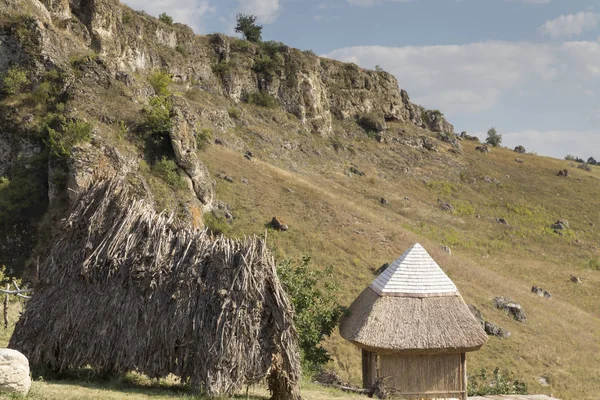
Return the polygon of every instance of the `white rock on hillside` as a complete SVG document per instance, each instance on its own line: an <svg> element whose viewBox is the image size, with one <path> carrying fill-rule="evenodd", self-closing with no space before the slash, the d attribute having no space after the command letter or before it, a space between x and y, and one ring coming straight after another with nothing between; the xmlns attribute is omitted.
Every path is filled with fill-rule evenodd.
<svg viewBox="0 0 600 400"><path fill-rule="evenodd" d="M24 395L28 394L31 384L30 372L28 359L23 354L18 351L4 348L5 349L0 349L0 393L18 393Z"/></svg>

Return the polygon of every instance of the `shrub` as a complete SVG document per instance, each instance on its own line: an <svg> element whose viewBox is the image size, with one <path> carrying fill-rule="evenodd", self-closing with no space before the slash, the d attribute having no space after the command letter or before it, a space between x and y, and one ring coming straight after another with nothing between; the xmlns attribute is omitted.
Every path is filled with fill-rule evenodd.
<svg viewBox="0 0 600 400"><path fill-rule="evenodd" d="M67 120L64 116L55 114L49 124L46 126L47 136L44 142L48 147L52 155L62 159L70 158L72 149L76 145L80 143L87 142L91 139L92 131L92 126L86 122L78 120Z"/></svg>
<svg viewBox="0 0 600 400"><path fill-rule="evenodd" d="M584 262L584 267L590 269L600 271L600 259L588 259L588 260Z"/></svg>
<svg viewBox="0 0 600 400"><path fill-rule="evenodd" d="M160 160L157 161L153 164L152 169L156 174L170 186L175 189L180 189L185 187L185 183L182 177L178 173L178 167L174 160L168 158L163 156Z"/></svg>
<svg viewBox="0 0 600 400"><path fill-rule="evenodd" d="M169 25L172 25L173 23L173 18L164 12L160 14L158 18L160 21Z"/></svg>
<svg viewBox="0 0 600 400"><path fill-rule="evenodd" d="M231 61L227 62L223 60L222 59L219 63L215 64L212 68L213 72L222 79L227 76L235 65L235 63Z"/></svg>
<svg viewBox="0 0 600 400"><path fill-rule="evenodd" d="M187 56L187 51L185 47L181 45L177 45L175 49L176 51L185 56Z"/></svg>
<svg viewBox="0 0 600 400"><path fill-rule="evenodd" d="M313 50L309 49L308 50L304 50L303 53L310 56L315 56L315 57L317 56L315 52Z"/></svg>
<svg viewBox="0 0 600 400"><path fill-rule="evenodd" d="M148 107L144 108L145 118L145 127L147 135L151 138L156 138L168 133L171 129L172 125L171 119L172 105L168 98L160 96L156 96L150 99L150 103Z"/></svg>
<svg viewBox="0 0 600 400"><path fill-rule="evenodd" d="M170 93L168 89L169 84L171 83L172 79L171 75L161 70L157 70L148 77L148 81L153 88L157 96L168 96Z"/></svg>
<svg viewBox="0 0 600 400"><path fill-rule="evenodd" d="M212 130L208 128L203 128L196 133L196 140L197 148L198 150L202 150L204 149L212 142L213 138Z"/></svg>
<svg viewBox="0 0 600 400"><path fill-rule="evenodd" d="M246 40L256 43L260 42L262 39L262 26L256 24L257 17L253 15L237 14L236 18L237 24L235 28L235 32L240 33L244 36Z"/></svg>
<svg viewBox="0 0 600 400"><path fill-rule="evenodd" d="M260 106L268 108L275 108L279 105L277 101L274 97L269 94L265 92L254 92L250 93L244 93L242 96L242 101L250 104L254 104Z"/></svg>
<svg viewBox="0 0 600 400"><path fill-rule="evenodd" d="M511 375L507 372L501 373L498 367L493 372L490 380L489 378L486 369L482 369L477 373L468 377L468 396L498 395L505 394L528 394L527 384L523 381L518 379L513 379Z"/></svg>
<svg viewBox="0 0 600 400"><path fill-rule="evenodd" d="M500 145L502 141L502 135L497 133L497 130L493 127L488 130L487 135L486 143L494 147L496 147Z"/></svg>
<svg viewBox="0 0 600 400"><path fill-rule="evenodd" d="M248 41L235 38L236 39L233 39L230 46L233 51L237 51L242 52L248 51L250 49L251 45Z"/></svg>
<svg viewBox="0 0 600 400"><path fill-rule="evenodd" d="M587 161L587 164L592 165L596 165L599 163L594 159L596 158L590 157L589 157Z"/></svg>
<svg viewBox="0 0 600 400"><path fill-rule="evenodd" d="M47 81L43 81L31 92L30 97L34 104L44 104L48 102L51 96L53 89L51 83Z"/></svg>
<svg viewBox="0 0 600 400"><path fill-rule="evenodd" d="M577 168L582 169L591 173L592 169L590 165L586 163L582 163L577 166Z"/></svg>
<svg viewBox="0 0 600 400"><path fill-rule="evenodd" d="M375 71L378 72L382 72L384 71L382 67L380 65L376 65L375 67Z"/></svg>
<svg viewBox="0 0 600 400"><path fill-rule="evenodd" d="M284 260L278 264L278 275L294 306L295 311L294 322L299 335L299 342L304 364L311 371L317 371L331 359L327 351L320 345L324 338L330 336L337 325L345 309L337 303L334 293L339 289L333 278L332 269L316 270L309 268L310 258L305 255L299 263L295 263L289 260Z"/></svg>
<svg viewBox="0 0 600 400"><path fill-rule="evenodd" d="M241 110L238 108L236 107L232 107L228 109L228 113L229 117L235 119L239 119L241 116Z"/></svg>
<svg viewBox="0 0 600 400"><path fill-rule="evenodd" d="M574 161L578 158L577 157L569 154L570 155L565 156L565 160L570 161Z"/></svg>
<svg viewBox="0 0 600 400"><path fill-rule="evenodd" d="M266 78L271 78L275 76L283 64L283 56L278 53L272 56L264 54L265 55L261 55L256 59L252 68L254 72L258 74L262 74Z"/></svg>
<svg viewBox="0 0 600 400"><path fill-rule="evenodd" d="M30 82L27 76L26 71L19 67L13 67L7 71L3 79L3 86L4 92L8 95L13 95L18 93L22 91Z"/></svg>
<svg viewBox="0 0 600 400"><path fill-rule="evenodd" d="M229 228L229 224L224 216L216 216L213 212L204 214L204 223L207 230L212 234L216 236L219 235L224 235L228 232Z"/></svg>

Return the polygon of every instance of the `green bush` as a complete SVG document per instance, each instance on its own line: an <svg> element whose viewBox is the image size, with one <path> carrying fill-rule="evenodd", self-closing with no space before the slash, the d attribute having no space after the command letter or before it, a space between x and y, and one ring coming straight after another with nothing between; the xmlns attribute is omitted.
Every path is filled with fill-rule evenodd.
<svg viewBox="0 0 600 400"><path fill-rule="evenodd" d="M219 63L215 64L212 68L213 72L222 79L228 75L231 71L233 67L234 69L235 64L233 61L227 62L223 60L222 59Z"/></svg>
<svg viewBox="0 0 600 400"><path fill-rule="evenodd" d="M482 369L477 373L468 377L468 396L500 395L505 394L528 394L527 384L523 381L518 379L513 379L511 375L507 372L501 373L499 368L495 368L491 377L488 376L486 369Z"/></svg>
<svg viewBox="0 0 600 400"><path fill-rule="evenodd" d="M34 104L39 105L47 103L50 99L51 95L53 91L52 84L47 81L43 81L31 92L30 97Z"/></svg>
<svg viewBox="0 0 600 400"><path fill-rule="evenodd" d="M585 163L582 163L578 165L577 168L582 169L588 172L591 172L592 170L591 166L589 164Z"/></svg>
<svg viewBox="0 0 600 400"><path fill-rule="evenodd" d="M212 213L207 213L203 216L205 227L211 234L216 236L221 235L226 235L229 230L229 224L224 216L218 216L211 212Z"/></svg>
<svg viewBox="0 0 600 400"><path fill-rule="evenodd" d="M238 108L236 107L232 107L228 109L228 113L229 117L235 119L239 119L241 116L241 110Z"/></svg>
<svg viewBox="0 0 600 400"><path fill-rule="evenodd" d="M175 189L181 189L185 187L185 182L178 172L178 167L174 160L168 158L164 156L162 158L154 163L151 170L170 186Z"/></svg>
<svg viewBox="0 0 600 400"><path fill-rule="evenodd" d="M256 43L260 42L262 39L262 26L256 24L257 17L252 15L239 14L238 13L236 17L237 23L235 30L236 33L240 33L244 36L246 40Z"/></svg>
<svg viewBox="0 0 600 400"><path fill-rule="evenodd" d="M158 18L160 21L169 25L172 25L173 23L173 18L164 12L160 14Z"/></svg>
<svg viewBox="0 0 600 400"><path fill-rule="evenodd" d="M317 270L309 268L310 258L305 255L299 263L295 263L290 260L284 260L280 262L277 268L278 275L294 306L295 313L294 322L299 335L299 343L303 359L304 366L310 371L317 371L328 362L331 358L326 349L321 346L321 342L333 332L345 310L337 301L334 294L339 288L333 277L332 269Z"/></svg>
<svg viewBox="0 0 600 400"><path fill-rule="evenodd" d="M496 147L500 145L502 141L502 135L497 133L497 130L493 127L488 130L487 135L486 143L494 147Z"/></svg>
<svg viewBox="0 0 600 400"><path fill-rule="evenodd" d="M88 123L83 121L71 119L67 119L64 115L51 113L46 116L42 125L46 133L44 142L48 147L52 155L60 159L65 159L70 158L72 149L76 145L80 143L89 142L92 135L92 126Z"/></svg>
<svg viewBox="0 0 600 400"><path fill-rule="evenodd" d="M158 138L161 136L170 132L172 125L171 117L172 109L171 101L167 98L162 96L156 96L151 98L148 106L144 108L145 120L144 126L146 130L146 134L147 138Z"/></svg>
<svg viewBox="0 0 600 400"><path fill-rule="evenodd" d="M25 70L19 67L13 67L8 70L3 79L3 86L4 92L8 95L13 95L18 93L22 91L26 86L30 84L27 74Z"/></svg>
<svg viewBox="0 0 600 400"><path fill-rule="evenodd" d="M249 104L253 104L264 107L269 108L275 108L279 105L277 101L274 97L269 94L265 92L254 92L250 93L244 93L241 100Z"/></svg>
<svg viewBox="0 0 600 400"><path fill-rule="evenodd" d="M170 93L168 89L169 84L173 81L171 75L166 72L161 70L157 70L148 77L148 81L153 88L157 96L168 96Z"/></svg>
<svg viewBox="0 0 600 400"><path fill-rule="evenodd" d="M196 133L196 140L197 148L198 150L202 150L206 148L211 142L212 144L213 137L212 130L208 128L203 128Z"/></svg>
<svg viewBox="0 0 600 400"><path fill-rule="evenodd" d="M187 51L185 47L181 45L177 45L175 49L176 49L176 51L185 56L187 55Z"/></svg>

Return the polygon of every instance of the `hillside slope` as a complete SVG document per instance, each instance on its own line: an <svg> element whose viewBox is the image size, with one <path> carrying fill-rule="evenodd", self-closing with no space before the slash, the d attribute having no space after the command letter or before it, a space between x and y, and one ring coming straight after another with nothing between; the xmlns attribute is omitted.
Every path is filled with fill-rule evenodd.
<svg viewBox="0 0 600 400"><path fill-rule="evenodd" d="M499 366L528 381L530 392L550 393L565 399L595 399L600 391L600 232L600 170L584 171L564 161L494 147L489 155L475 150L478 142L458 139L442 114L413 104L391 75L316 57L276 43L257 45L220 35L196 36L184 25L168 25L109 0L54 1L21 0L0 6L2 29L0 73L5 76L16 66L26 72L27 80L16 94L6 92L1 100L0 179L0 262L15 270L32 265L52 241L52 226L64 216L72 193L99 175L122 173L161 209L172 211L199 227L205 222L231 236L266 232L279 257L296 258L309 254L315 267L332 266L341 286L340 301L347 305L374 278L373 270L394 259L416 241L424 245L455 282L467 302L482 310L485 318L512 332L510 339L492 338L480 352L469 355L469 371ZM333 366L349 379L359 382L360 367L358 351L335 335L326 343L334 356ZM522 304L528 321L520 324L492 306L494 296L506 296ZM168 127L151 125L156 99L168 102ZM65 141L66 134L82 126L92 129L86 140ZM288 232L272 231L267 223L277 214L291 226ZM550 300L530 293L533 284L553 293ZM155 80L169 73L173 78L163 94ZM569 221L569 229L556 233L550 226L561 218ZM452 211L441 210L438 200L451 204ZM567 179L556 175L565 167L571 171ZM55 147L56 131L66 150ZM268 107L258 105L252 99L267 99ZM581 284L571 283L570 275L579 276ZM441 246L451 247L452 256L441 250ZM551 385L542 387L541 376Z"/></svg>

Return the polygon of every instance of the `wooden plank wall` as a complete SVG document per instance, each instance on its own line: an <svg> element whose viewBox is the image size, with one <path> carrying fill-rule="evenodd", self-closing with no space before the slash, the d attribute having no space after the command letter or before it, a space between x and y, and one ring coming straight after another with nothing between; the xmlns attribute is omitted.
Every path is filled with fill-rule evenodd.
<svg viewBox="0 0 600 400"><path fill-rule="evenodd" d="M461 354L443 354L439 355L416 355L412 356L386 355L379 355L380 377L389 377L386 386L398 389L406 399L465 399L465 386L463 382L463 372Z"/></svg>

